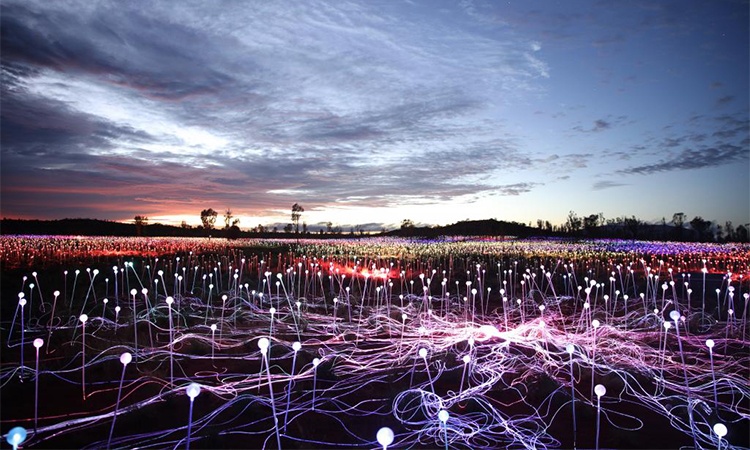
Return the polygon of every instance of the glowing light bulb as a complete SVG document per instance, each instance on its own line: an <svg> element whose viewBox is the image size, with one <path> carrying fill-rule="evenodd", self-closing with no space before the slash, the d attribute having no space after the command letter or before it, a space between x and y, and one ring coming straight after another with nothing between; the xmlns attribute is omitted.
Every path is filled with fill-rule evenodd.
<svg viewBox="0 0 750 450"><path fill-rule="evenodd" d="M192 402L200 393L201 391L201 386L197 383L191 383L186 389L186 393Z"/></svg>
<svg viewBox="0 0 750 450"><path fill-rule="evenodd" d="M10 430L7 435L6 440L10 445L16 448L23 442L24 442L27 436L27 431L22 427L15 427Z"/></svg>
<svg viewBox="0 0 750 450"><path fill-rule="evenodd" d="M376 438L379 444L383 446L385 450L389 445L393 443L394 439L394 434L391 429L387 427L383 427L376 433Z"/></svg>
<svg viewBox="0 0 750 450"><path fill-rule="evenodd" d="M268 338L263 337L259 340L257 345L262 353L266 352L269 346L270 342Z"/></svg>

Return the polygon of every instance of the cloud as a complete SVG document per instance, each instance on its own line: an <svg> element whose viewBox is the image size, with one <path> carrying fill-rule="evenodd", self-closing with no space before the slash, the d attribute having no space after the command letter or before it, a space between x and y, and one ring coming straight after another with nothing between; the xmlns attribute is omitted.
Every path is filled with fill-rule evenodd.
<svg viewBox="0 0 750 450"><path fill-rule="evenodd" d="M296 200L312 211L470 202L489 197L525 195L540 186L532 180L559 180L606 160L610 174L624 168L631 152L610 153L608 159L591 147L636 149L639 165L667 163L689 147L696 152L746 141L747 114L697 114L689 127L657 128L640 140L621 126L645 117L622 117L606 99L606 93L562 92L571 83L565 63L550 67L549 61L560 61L560 50L594 64L581 53L623 52L621 70L596 61L614 85L632 73L642 83L657 83L633 63L629 45L641 30L653 30L656 45L687 42L696 30L694 18L703 16L707 5L664 5L643 1L598 3L589 7L515 5L501 8L491 2L468 1L434 8L428 3L337 1L226 3L218 7L197 1L137 4L76 0L62 2L7 0L0 15L2 77L0 123L3 214L52 217L86 215L112 219L130 219L135 213L157 216L228 207L247 217L277 216ZM722 92L731 94L721 111L730 113L744 92ZM522 113L528 107L544 112L527 121ZM656 72L664 68L646 54L643 59ZM573 128L575 135L555 138L561 127Z"/></svg>
<svg viewBox="0 0 750 450"><path fill-rule="evenodd" d="M730 144L724 144L717 147L706 148L701 150L685 149L672 157L653 164L637 166L619 171L619 173L628 174L640 174L640 175L681 170L688 170L719 166L735 162L739 160L748 158L748 153L747 148Z"/></svg>
<svg viewBox="0 0 750 450"><path fill-rule="evenodd" d="M611 35L601 37L592 42L592 46L597 47L602 47L614 44L617 44L625 42L625 37L621 34L617 34Z"/></svg>
<svg viewBox="0 0 750 450"><path fill-rule="evenodd" d="M534 188L538 186L542 185L542 183L530 182L523 182L519 183L497 186L492 192L497 195L510 196L517 196L529 192Z"/></svg>
<svg viewBox="0 0 750 450"><path fill-rule="evenodd" d="M595 182L592 186L593 191L594 190L601 190L613 188L616 187L625 186L628 184L607 180L603 180L601 181Z"/></svg>
<svg viewBox="0 0 750 450"><path fill-rule="evenodd" d="M716 106L723 106L733 101L735 97L731 95L725 95L716 100Z"/></svg>
<svg viewBox="0 0 750 450"><path fill-rule="evenodd" d="M593 125L589 128L579 125L574 127L573 130L582 133L597 133L608 130L612 129L616 125L622 124L627 120L627 116L615 116L609 115L609 116L602 118L594 120Z"/></svg>
<svg viewBox="0 0 750 450"><path fill-rule="evenodd" d="M119 219L135 210L152 216L169 214L170 207L184 211L207 204L232 206L249 214L272 214L276 206L298 199L313 208L421 204L475 196L498 188L488 181L497 170L524 171L534 156L521 150L523 144L494 120L500 98L503 103L539 91L538 80L550 75L547 64L535 54L541 46L510 31L488 34L396 5L381 8L360 2L308 2L292 5L224 5L221 9L189 1L177 5L114 5L104 2L57 3L8 1L1 14L3 87L2 102L3 211L7 214L34 214L47 192L60 205L70 205L70 211L99 211L100 217ZM524 191L520 186L499 189L512 196ZM105 199L123 206L107 208ZM63 207L44 211L57 215Z"/></svg>

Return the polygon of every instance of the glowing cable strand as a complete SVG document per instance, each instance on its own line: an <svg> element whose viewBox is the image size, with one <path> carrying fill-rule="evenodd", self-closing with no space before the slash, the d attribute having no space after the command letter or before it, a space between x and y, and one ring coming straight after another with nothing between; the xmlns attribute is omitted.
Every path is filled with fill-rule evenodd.
<svg viewBox="0 0 750 450"><path fill-rule="evenodd" d="M539 428L539 423L528 418L521 421L507 419L490 403L483 400L481 396L474 396L471 401L479 403L487 413L471 413L457 416L458 423L463 427L457 434L464 443L473 447L489 447L502 443L510 444L514 442L519 442L527 448L534 448L534 441L539 445L539 438L544 435L539 431L530 435L523 427L517 426L520 424L531 425ZM425 404L434 405L440 400L425 401L425 398L435 397L432 393L420 389L402 392L394 401L394 415L405 425L414 427L426 425L428 430L433 431L427 435L433 436L440 431L434 429L436 423L434 411L436 407L433 406L429 411L424 411ZM410 395L414 395L415 391L418 395L410 402L403 399ZM420 417L426 416L426 419L414 420L420 410ZM551 443L556 442L550 436L543 436ZM435 442L434 437L427 442ZM419 442L426 443L423 439Z"/></svg>
<svg viewBox="0 0 750 450"><path fill-rule="evenodd" d="M494 386L494 380L489 380L487 383L485 391L489 390L489 389L493 384ZM470 393L473 390L478 392L482 390L482 386L478 386L474 388L469 390ZM449 407L449 405L446 405L444 406Z"/></svg>

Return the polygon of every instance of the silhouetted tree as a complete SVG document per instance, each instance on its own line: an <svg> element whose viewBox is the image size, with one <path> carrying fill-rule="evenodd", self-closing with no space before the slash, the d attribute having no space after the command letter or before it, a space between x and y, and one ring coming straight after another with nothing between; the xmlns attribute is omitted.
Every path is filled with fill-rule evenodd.
<svg viewBox="0 0 750 450"><path fill-rule="evenodd" d="M333 223L329 221L330 222L326 222L326 230L329 234L333 232Z"/></svg>
<svg viewBox="0 0 750 450"><path fill-rule="evenodd" d="M299 233L299 221L301 217L301 215L304 211L303 207L297 203L296 203L292 206L291 215L291 219L294 224L294 228L296 233Z"/></svg>
<svg viewBox="0 0 750 450"><path fill-rule="evenodd" d="M229 228L232 224L233 214L231 210L232 209L227 208L224 214L224 218L225 224L224 228Z"/></svg>
<svg viewBox="0 0 750 450"><path fill-rule="evenodd" d="M575 233L581 228L581 220L574 211L571 210L568 215L566 224L567 228L570 232Z"/></svg>
<svg viewBox="0 0 750 450"><path fill-rule="evenodd" d="M226 237L231 240L236 239L241 235L241 231L239 227L237 225L233 223L226 231Z"/></svg>
<svg viewBox="0 0 750 450"><path fill-rule="evenodd" d="M698 233L698 240L711 239L707 236L711 223L711 222L705 220L700 216L696 216L690 222L691 227Z"/></svg>
<svg viewBox="0 0 750 450"><path fill-rule="evenodd" d="M604 222L604 218L602 213L594 214L584 217L583 221L587 234L592 235L594 234L594 231L599 224Z"/></svg>
<svg viewBox="0 0 750 450"><path fill-rule="evenodd" d="M737 227L734 234L734 238L736 242L749 242L748 229L747 223L746 225L741 225L737 226Z"/></svg>
<svg viewBox="0 0 750 450"><path fill-rule="evenodd" d="M142 236L143 228L143 226L147 224L148 222L148 217L144 216L136 215L134 218L134 223L136 228L136 232L137 236Z"/></svg>
<svg viewBox="0 0 750 450"><path fill-rule="evenodd" d="M308 232L308 227L306 222L303 222L302 227L302 232L303 234L307 234Z"/></svg>
<svg viewBox="0 0 750 450"><path fill-rule="evenodd" d="M283 229L284 232L287 233L291 233L293 230L293 226L290 222L289 224L285 225Z"/></svg>
<svg viewBox="0 0 750 450"><path fill-rule="evenodd" d="M633 239L634 239L638 236L638 232L641 225L641 221L634 216L630 218L624 218L624 224L629 231Z"/></svg>
<svg viewBox="0 0 750 450"><path fill-rule="evenodd" d="M725 223L726 241L730 242L734 241L735 237L734 229L733 225L731 221L726 221Z"/></svg>
<svg viewBox="0 0 750 450"><path fill-rule="evenodd" d="M190 227L188 223L184 220L183 220L180 225L182 229L189 229Z"/></svg>
<svg viewBox="0 0 750 450"><path fill-rule="evenodd" d="M218 213L211 208L202 210L200 216L202 224L204 229L209 230L213 229Z"/></svg>
<svg viewBox="0 0 750 450"><path fill-rule="evenodd" d="M679 212L673 214L672 222L675 227L676 235L677 239L682 240L683 236L683 229L684 223L686 216L683 212Z"/></svg>
<svg viewBox="0 0 750 450"><path fill-rule="evenodd" d="M414 228L415 226L414 222L412 220L408 219L404 219L401 224L401 229L407 229Z"/></svg>

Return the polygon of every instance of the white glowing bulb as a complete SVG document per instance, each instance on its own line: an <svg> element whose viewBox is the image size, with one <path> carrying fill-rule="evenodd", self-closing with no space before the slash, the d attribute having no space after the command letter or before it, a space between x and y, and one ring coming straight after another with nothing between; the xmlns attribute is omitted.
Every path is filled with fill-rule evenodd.
<svg viewBox="0 0 750 450"><path fill-rule="evenodd" d="M196 383L192 383L186 388L186 392L191 401L200 394L201 388L202 387L198 384Z"/></svg>
<svg viewBox="0 0 750 450"><path fill-rule="evenodd" d="M262 337L264 338L259 339L258 344L257 344L263 354L266 352L269 346L270 342L268 338Z"/></svg>
<svg viewBox="0 0 750 450"><path fill-rule="evenodd" d="M376 438L379 444L383 446L384 449L388 447L394 440L394 434L392 430L387 427L382 427L377 433Z"/></svg>

